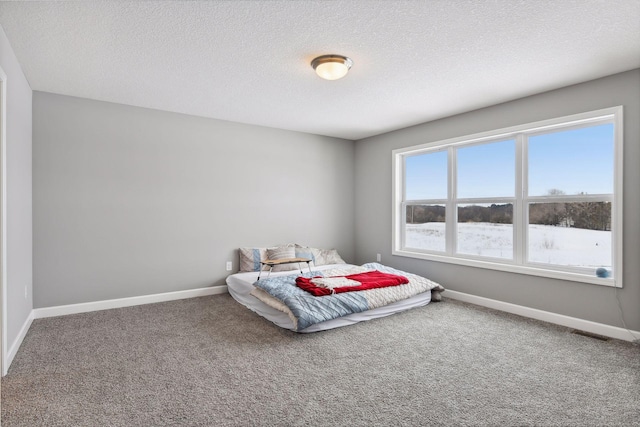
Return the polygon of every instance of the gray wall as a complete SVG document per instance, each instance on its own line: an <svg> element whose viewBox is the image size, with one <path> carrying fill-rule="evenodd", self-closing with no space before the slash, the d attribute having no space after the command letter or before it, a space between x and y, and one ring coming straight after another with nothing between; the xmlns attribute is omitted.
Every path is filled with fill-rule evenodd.
<svg viewBox="0 0 640 427"><path fill-rule="evenodd" d="M622 305L626 324L631 329L640 330L640 224L637 217L640 210L640 76L640 69L490 107L362 140L356 142L356 259L358 263L375 260L375 253L381 253L386 264L430 277L453 290L611 325L622 327L614 289L606 287L415 259L391 255L392 243L392 194L391 151L395 149L551 118L620 105L624 105L624 230L623 289L617 291Z"/></svg>
<svg viewBox="0 0 640 427"><path fill-rule="evenodd" d="M354 261L354 145L352 141L202 118L58 95L35 91L33 107L34 143L33 147L34 245L34 304L36 308L190 289L222 284L228 273L224 269L226 260L233 260L234 270L238 264L237 248L243 246L267 246L290 242L325 248L336 248L347 261Z"/></svg>
<svg viewBox="0 0 640 427"><path fill-rule="evenodd" d="M7 249L7 281L6 285L7 305L7 342L9 346L13 344L32 309L32 92L4 32L0 26L0 65L7 76L6 113L6 155ZM25 287L28 293L25 297Z"/></svg>

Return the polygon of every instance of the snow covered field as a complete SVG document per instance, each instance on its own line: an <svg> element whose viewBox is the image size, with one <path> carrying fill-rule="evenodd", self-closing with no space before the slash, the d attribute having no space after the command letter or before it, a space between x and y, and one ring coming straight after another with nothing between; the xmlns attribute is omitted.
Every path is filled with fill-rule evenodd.
<svg viewBox="0 0 640 427"><path fill-rule="evenodd" d="M611 232L540 225L530 225L529 258L530 262L593 268L611 266ZM511 224L472 223L459 223L458 228L458 253L491 257L513 259L513 229ZM445 251L445 223L427 223L423 224L407 224L406 243L407 247L428 249L440 251Z"/></svg>

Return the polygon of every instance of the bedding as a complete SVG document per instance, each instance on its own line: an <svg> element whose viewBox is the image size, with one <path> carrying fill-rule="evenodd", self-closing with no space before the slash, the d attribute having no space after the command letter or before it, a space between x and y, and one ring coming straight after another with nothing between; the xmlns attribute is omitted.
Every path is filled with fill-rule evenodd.
<svg viewBox="0 0 640 427"><path fill-rule="evenodd" d="M344 293L335 295L316 297L295 286L295 279L301 275L284 272L273 273L269 279L262 279L256 284L257 272L244 272L231 275L227 279L228 290L232 297L241 304L277 325L284 328L303 333L313 332L335 328L386 316L412 308L426 305L432 300L440 300L439 293L445 290L440 285L425 278L375 263L358 266L343 264L335 264L316 267L313 272L301 276L309 278L319 275L323 277L342 276L376 270L386 273L405 276L410 283L391 287ZM283 291L277 299L263 288L277 289L281 283ZM330 299L324 307L315 303L313 299L319 300ZM303 311L306 304L312 306L308 312Z"/></svg>
<svg viewBox="0 0 640 427"><path fill-rule="evenodd" d="M406 277L373 270L345 276L335 276L323 277L319 276L311 278L299 276L295 280L295 285L315 296L322 296L340 293L366 290L399 285L409 283Z"/></svg>

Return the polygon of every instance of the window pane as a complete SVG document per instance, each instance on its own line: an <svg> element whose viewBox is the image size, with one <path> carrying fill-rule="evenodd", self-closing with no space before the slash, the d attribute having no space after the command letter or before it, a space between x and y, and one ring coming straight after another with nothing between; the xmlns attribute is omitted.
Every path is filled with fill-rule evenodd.
<svg viewBox="0 0 640 427"><path fill-rule="evenodd" d="M528 260L532 262L566 266L581 267L592 269L595 276L597 268L605 268L611 270L612 261L611 204L607 202L574 202L570 203L530 203L529 208L529 227Z"/></svg>
<svg viewBox="0 0 640 427"><path fill-rule="evenodd" d="M406 247L421 249L426 250L444 252L446 248L445 231L446 208L442 205L413 205L407 206L406 213L406 222L405 243Z"/></svg>
<svg viewBox="0 0 640 427"><path fill-rule="evenodd" d="M552 194L613 194L614 160L614 128L613 123L595 126L534 136L529 138L528 158L529 162L529 195L536 196Z"/></svg>
<svg viewBox="0 0 640 427"><path fill-rule="evenodd" d="M457 149L457 182L459 198L496 197L513 197L515 186L515 139L472 146Z"/></svg>
<svg viewBox="0 0 640 427"><path fill-rule="evenodd" d="M497 258L513 259L513 204L464 204L458 205L458 244L457 253Z"/></svg>
<svg viewBox="0 0 640 427"><path fill-rule="evenodd" d="M448 190L447 183L447 165L448 163L446 151L440 151L406 157L405 162L406 184L406 191L405 200L446 199Z"/></svg>

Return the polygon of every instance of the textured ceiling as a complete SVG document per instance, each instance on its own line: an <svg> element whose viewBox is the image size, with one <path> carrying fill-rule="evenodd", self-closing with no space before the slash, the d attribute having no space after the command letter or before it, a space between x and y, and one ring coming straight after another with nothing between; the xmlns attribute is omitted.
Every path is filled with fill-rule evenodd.
<svg viewBox="0 0 640 427"><path fill-rule="evenodd" d="M607 75L640 67L640 0L496 0L350 1L70 2L1 2L0 21L33 90L37 90L252 124L346 138L354 140ZM333 53L351 57L355 65L344 79L332 82L319 79L308 64L315 56Z"/></svg>

